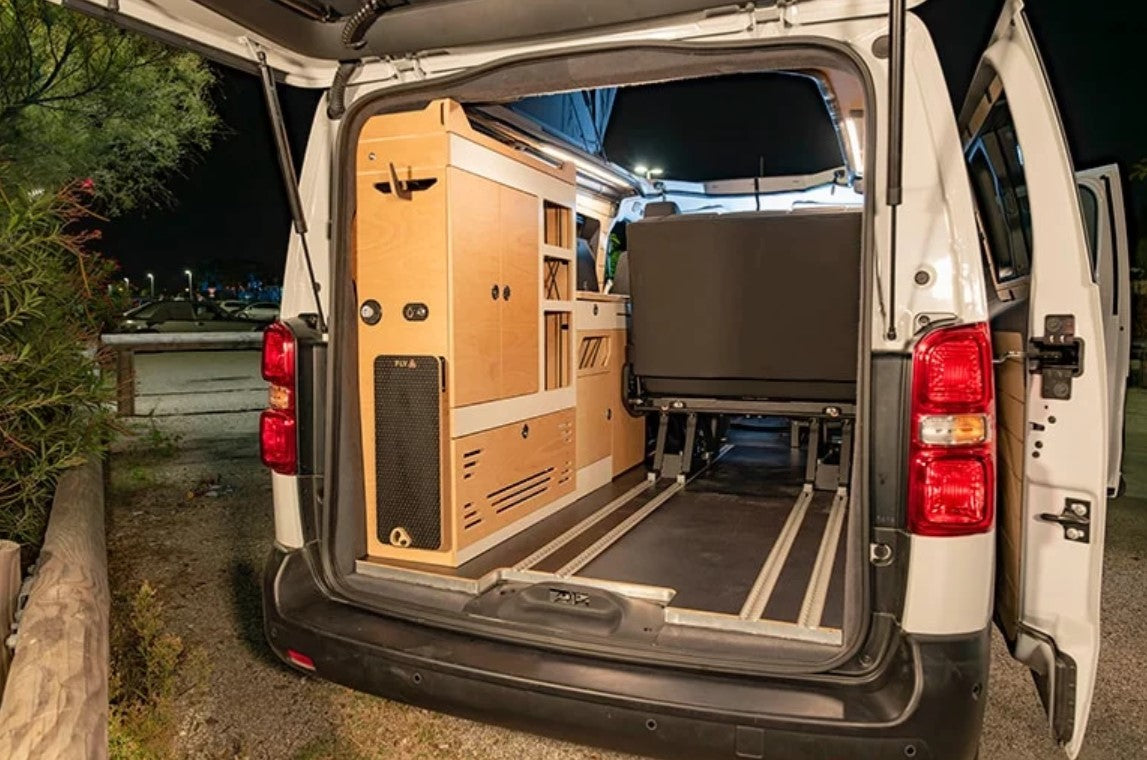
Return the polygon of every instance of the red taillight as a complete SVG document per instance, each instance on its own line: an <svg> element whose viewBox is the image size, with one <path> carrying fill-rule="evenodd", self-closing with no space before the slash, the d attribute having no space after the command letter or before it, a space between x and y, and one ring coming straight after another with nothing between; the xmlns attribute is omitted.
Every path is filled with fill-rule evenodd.
<svg viewBox="0 0 1147 760"><path fill-rule="evenodd" d="M262 462L278 474L296 474L298 464L296 411L295 400L296 372L296 344L294 334L288 326L280 321L267 326L263 334L262 375L271 385L269 389L269 403L272 408L263 412L260 418L260 449Z"/></svg>
<svg viewBox="0 0 1147 760"><path fill-rule="evenodd" d="M915 534L935 536L969 535L990 530L994 517L995 464L993 367L990 333L986 323L935 330L921 339L914 352L913 367L908 506L908 528Z"/></svg>
<svg viewBox="0 0 1147 760"><path fill-rule="evenodd" d="M281 322L274 322L265 329L263 335L262 366L262 377L274 385L294 387L295 379L295 337L289 327Z"/></svg>
<svg viewBox="0 0 1147 760"><path fill-rule="evenodd" d="M260 419L260 453L263 464L281 474L295 474L297 470L297 450L296 423L293 413L284 410L270 409L262 412Z"/></svg>

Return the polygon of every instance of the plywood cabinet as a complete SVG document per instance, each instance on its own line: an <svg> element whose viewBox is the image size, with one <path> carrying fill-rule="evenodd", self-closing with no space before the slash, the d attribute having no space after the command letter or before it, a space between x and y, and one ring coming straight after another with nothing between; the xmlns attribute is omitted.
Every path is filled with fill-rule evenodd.
<svg viewBox="0 0 1147 760"><path fill-rule="evenodd" d="M609 457L609 468L604 472L595 472L594 478L613 477L641 463L645 455L645 418L631 416L625 407L623 379L627 333L624 327L626 303L617 297L583 293L579 295L575 361L577 372L577 462L579 468L587 468Z"/></svg>
<svg viewBox="0 0 1147 760"><path fill-rule="evenodd" d="M357 327L358 375L368 533L367 556L441 564L464 562L481 542L511 536L517 523L575 489L575 415L572 389L543 389L543 259L573 260L574 166L546 163L473 130L459 104L443 99L419 111L371 117L364 126L357 149L353 268L359 316ZM440 400L439 424L432 428L393 400L415 394ZM440 372L420 375L421 387L399 388L406 375L380 378L377 361L389 368L417 358L417 367L436 366ZM561 219L562 246L545 244L545 218ZM408 490L411 498L391 498L397 485ZM434 462L424 455L429 449L442 451ZM418 479L405 476L420 467Z"/></svg>

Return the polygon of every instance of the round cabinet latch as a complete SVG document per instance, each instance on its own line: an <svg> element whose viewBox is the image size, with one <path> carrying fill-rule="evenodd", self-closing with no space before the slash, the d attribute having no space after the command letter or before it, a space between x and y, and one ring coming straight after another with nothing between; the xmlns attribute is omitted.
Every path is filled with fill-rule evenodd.
<svg viewBox="0 0 1147 760"><path fill-rule="evenodd" d="M597 316L599 312L599 308L597 304L594 304L592 310L593 316Z"/></svg>
<svg viewBox="0 0 1147 760"><path fill-rule="evenodd" d="M524 440L529 437L529 424L523 424L521 431L521 436Z"/></svg>
<svg viewBox="0 0 1147 760"><path fill-rule="evenodd" d="M360 308L360 316L363 322L368 325L373 325L378 323L382 317L382 312L381 305L373 298L363 302Z"/></svg>
<svg viewBox="0 0 1147 760"><path fill-rule="evenodd" d="M509 285L505 285L502 290L502 297L504 301L509 301L511 296L511 290Z"/></svg>
<svg viewBox="0 0 1147 760"><path fill-rule="evenodd" d="M496 301L499 298L500 290L497 284L494 284L491 289L491 298Z"/></svg>
<svg viewBox="0 0 1147 760"><path fill-rule="evenodd" d="M606 416L607 421L612 419L612 410L611 408L607 408L605 416Z"/></svg>

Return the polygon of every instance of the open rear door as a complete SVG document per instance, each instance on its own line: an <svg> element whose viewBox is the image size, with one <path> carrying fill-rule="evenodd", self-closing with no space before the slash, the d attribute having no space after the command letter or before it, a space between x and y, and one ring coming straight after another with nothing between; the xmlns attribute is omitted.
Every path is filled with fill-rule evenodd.
<svg viewBox="0 0 1147 760"><path fill-rule="evenodd" d="M1109 497L1122 492L1122 466L1124 435L1124 417L1127 383L1130 367L1131 334L1130 255L1122 186L1119 166L1113 164L1076 173L1081 205L1092 258L1093 278L1099 286L1104 325L1104 334L1108 372L1108 397L1109 411L1107 486Z"/></svg>
<svg viewBox="0 0 1147 760"><path fill-rule="evenodd" d="M996 616L1016 659L1030 667L1055 737L1072 759L1079 753L1091 705L1099 646L1100 599L1107 474L1108 387L1102 309L1092 270L1073 169L1056 105L1020 0L1007 0L962 112L961 125L988 260L996 283L992 325L996 347L999 421L1000 485L997 531L999 538Z"/></svg>

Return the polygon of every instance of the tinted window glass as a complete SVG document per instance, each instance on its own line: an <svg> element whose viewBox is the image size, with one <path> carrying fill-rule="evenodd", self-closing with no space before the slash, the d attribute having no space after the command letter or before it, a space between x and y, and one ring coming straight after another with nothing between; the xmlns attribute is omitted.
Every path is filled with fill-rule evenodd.
<svg viewBox="0 0 1147 760"><path fill-rule="evenodd" d="M1094 280L1098 269L1097 257L1098 253L1098 234L1099 200L1094 191L1083 185L1079 185L1079 198L1086 231L1092 276Z"/></svg>
<svg viewBox="0 0 1147 760"><path fill-rule="evenodd" d="M997 281L1002 283L1029 275L1031 267L1031 218L1024 167L1024 157L1017 138L1013 120L1005 98L1001 97L992 108L979 132L969 145L967 152L970 173Z"/></svg>
<svg viewBox="0 0 1147 760"><path fill-rule="evenodd" d="M190 302L182 301L184 302L174 302L168 305L168 314L166 318L172 320L191 320L194 318Z"/></svg>

